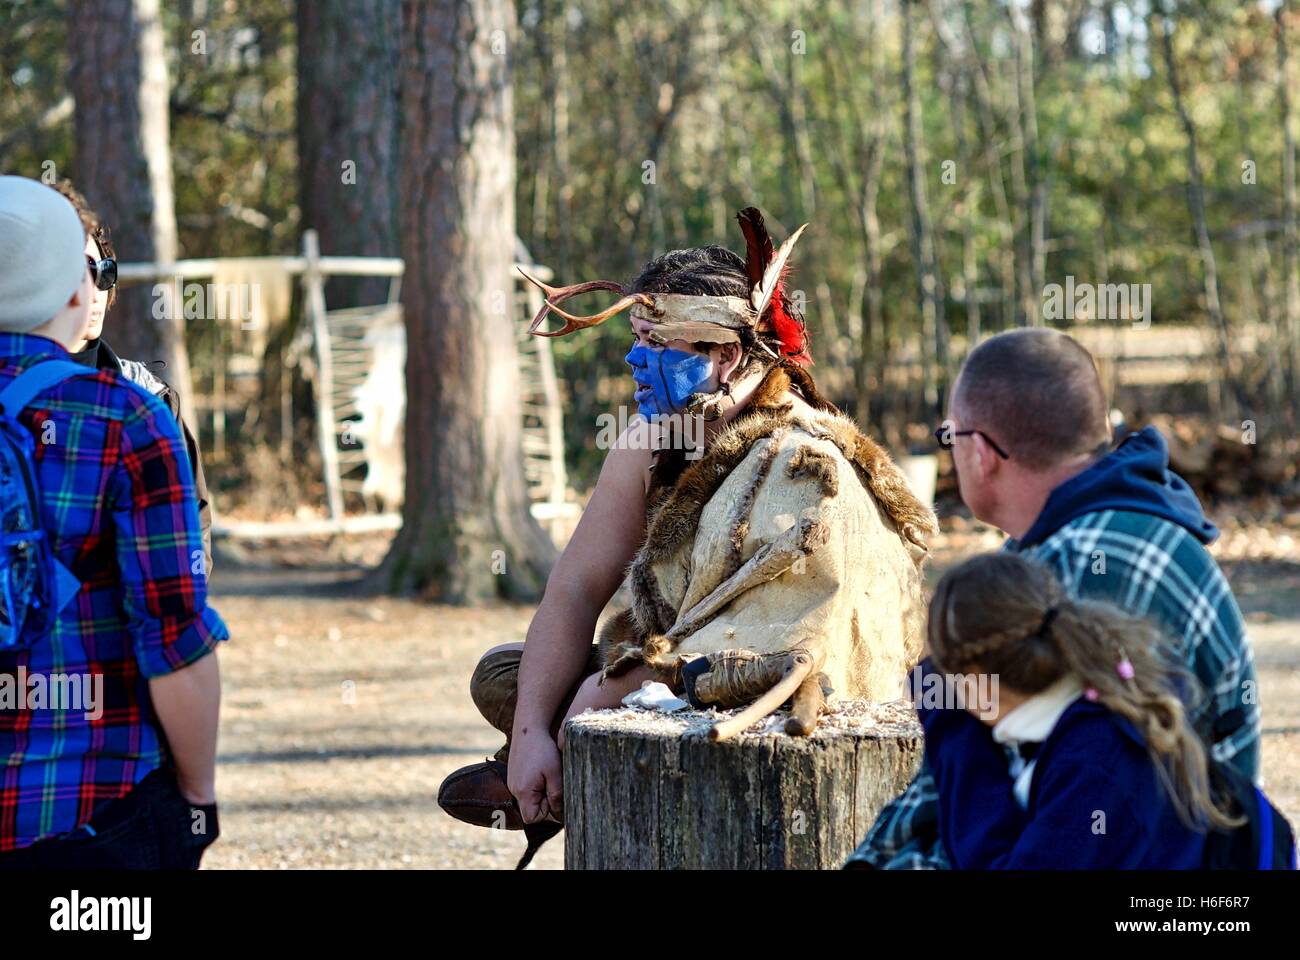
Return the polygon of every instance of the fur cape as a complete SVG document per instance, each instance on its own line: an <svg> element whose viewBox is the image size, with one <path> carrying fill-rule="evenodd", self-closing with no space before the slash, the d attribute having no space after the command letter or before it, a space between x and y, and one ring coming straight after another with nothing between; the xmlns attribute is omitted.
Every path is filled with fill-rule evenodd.
<svg viewBox="0 0 1300 960"><path fill-rule="evenodd" d="M924 644L924 603L920 568L927 554L926 538L938 529L933 512L918 500L887 453L834 408L801 415L782 397L792 384L784 367L774 367L762 380L744 412L671 482L651 485L645 539L627 571L633 606L606 622L599 639L605 676L615 676L642 662L673 676L683 657L733 648L765 653L801 648L811 651L827 692L847 698L896 699L905 675L919 658Z"/></svg>

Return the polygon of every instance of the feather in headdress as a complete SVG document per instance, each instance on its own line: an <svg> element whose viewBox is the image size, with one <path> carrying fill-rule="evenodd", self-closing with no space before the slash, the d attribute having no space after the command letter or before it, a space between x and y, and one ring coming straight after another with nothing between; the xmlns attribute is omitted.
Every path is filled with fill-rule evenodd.
<svg viewBox="0 0 1300 960"><path fill-rule="evenodd" d="M791 250L808 224L798 227L775 252L761 212L756 207L747 207L737 215L746 243L746 269L751 291L751 303L761 323L765 316L780 341L784 356L802 365L810 365L806 328L800 319L791 313L785 295L785 282L789 268L787 263Z"/></svg>

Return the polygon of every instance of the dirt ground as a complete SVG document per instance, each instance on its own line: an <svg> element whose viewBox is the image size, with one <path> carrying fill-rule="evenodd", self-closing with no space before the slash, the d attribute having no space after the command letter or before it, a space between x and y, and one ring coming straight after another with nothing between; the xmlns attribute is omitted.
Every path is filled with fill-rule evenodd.
<svg viewBox="0 0 1300 960"><path fill-rule="evenodd" d="M523 847L522 834L468 827L444 815L434 802L438 785L456 767L485 758L500 746L500 737L479 718L468 697L467 680L479 655L492 645L524 638L532 607L460 609L362 595L353 587L362 569L357 563L323 565L310 548L268 564L263 553L246 554L244 564L220 563L213 580L213 601L231 628L234 639L221 649L224 695L218 774L222 837L205 858L206 868L511 868ZM1259 670L1264 717L1263 758L1266 788L1294 823L1300 823L1300 562L1287 541L1281 549L1261 552L1281 559L1221 559L1247 615ZM987 534L946 536L931 566L932 579L962 556L996 542ZM562 836L547 844L534 862L534 869L562 869ZM375 543L346 554L356 561L375 556Z"/></svg>

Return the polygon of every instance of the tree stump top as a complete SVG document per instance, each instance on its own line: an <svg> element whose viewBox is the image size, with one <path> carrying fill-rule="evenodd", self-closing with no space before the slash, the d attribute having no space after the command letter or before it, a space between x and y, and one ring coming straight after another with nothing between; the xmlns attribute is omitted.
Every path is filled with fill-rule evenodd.
<svg viewBox="0 0 1300 960"><path fill-rule="evenodd" d="M735 740L774 739L793 741L818 741L841 737L893 739L922 736L922 729L912 704L905 700L878 703L851 700L832 703L821 717L812 735L805 737L789 736L782 731L789 711L779 711L757 722L736 736ZM648 737L707 737L708 731L718 721L738 713L740 709L703 711L686 708L672 713L634 707L622 707L608 710L589 710L570 719L565 738L579 730L596 735L603 733L636 734ZM715 745L725 749L727 742Z"/></svg>
<svg viewBox="0 0 1300 960"><path fill-rule="evenodd" d="M730 712L682 710L671 714L636 708L590 711L568 721L564 754L566 867L573 869L732 869L839 868L868 830L881 808L907 785L920 763L923 733L909 702L874 703L846 701L832 705L810 737L791 737L782 730L787 714L779 711L728 741L712 742L706 736L711 725Z"/></svg>

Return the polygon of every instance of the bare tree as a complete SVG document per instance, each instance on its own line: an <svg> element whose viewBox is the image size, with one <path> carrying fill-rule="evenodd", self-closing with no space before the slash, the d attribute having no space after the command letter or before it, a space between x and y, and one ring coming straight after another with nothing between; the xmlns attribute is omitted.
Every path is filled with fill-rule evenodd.
<svg viewBox="0 0 1300 960"><path fill-rule="evenodd" d="M1159 22L1159 32L1167 77L1175 108L1186 137L1186 161L1188 169L1187 200L1193 223L1194 235L1202 265L1205 302L1218 343L1222 372L1244 414L1249 406L1235 375L1231 359L1230 335L1219 297L1216 256L1210 237L1204 199L1204 188L1200 168L1197 131L1185 104L1183 91L1174 52L1174 33L1176 29L1171 12L1152 12L1152 19Z"/></svg>
<svg viewBox="0 0 1300 960"><path fill-rule="evenodd" d="M865 43L856 30L838 39L833 28L824 21L817 26L821 34L831 37L823 58L832 95L827 97L822 142L838 185L852 212L862 245L861 290L861 326L855 370L855 414L861 422L884 426L884 406L890 395L879 389L888 363L890 331L884 309L882 274L882 244L878 199L886 145L889 108L884 99L887 83L883 46L884 21L883 0L871 0L869 5L856 6L851 0L845 0L845 14L851 17L856 9L865 29ZM862 46L868 54L867 78L868 88L864 111L857 96L842 94L851 87L852 69L841 70L845 46L849 48L848 63L855 66Z"/></svg>
<svg viewBox="0 0 1300 960"><path fill-rule="evenodd" d="M997 217L997 222L1003 241L997 256L1002 299L1002 323L1007 327L1014 325L1016 313L1016 229L1007 196L1007 189L1002 169L1001 146L996 118L997 114L988 69L983 60L970 18L969 3L962 2L960 17L966 52L966 71L977 110L975 117L983 149L983 158ZM937 28L943 27L943 17L933 17ZM958 48L955 36L948 44L950 50ZM944 39L945 30L938 29L939 38Z"/></svg>
<svg viewBox="0 0 1300 960"><path fill-rule="evenodd" d="M948 82L952 96L953 109L951 115L957 147L958 164L963 186L961 206L962 272L963 298L967 321L967 349L973 349L981 336L981 322L978 293L978 254L975 236L975 225L977 214L977 193L976 179L973 173L971 153L966 132L966 108L967 92L965 88L966 76L955 67L948 73Z"/></svg>
<svg viewBox="0 0 1300 960"><path fill-rule="evenodd" d="M70 0L67 10L70 83L75 102L75 183L112 231L117 252L124 261L171 262L177 258L177 233L173 194L168 106L169 84L158 0ZM165 377L179 388L187 419L191 419L188 363L179 308L166 289L158 299L149 286L123 287L106 335L122 356L144 361L163 360L166 365Z"/></svg>
<svg viewBox="0 0 1300 960"><path fill-rule="evenodd" d="M510 0L404 0L402 11L402 253L407 265L404 295L407 337L405 461L406 479L403 525L377 575L390 591L418 591L445 602L472 603L500 596L529 600L540 596L555 550L530 513L522 465L513 269L515 238L515 165L510 58L515 19Z"/></svg>
<svg viewBox="0 0 1300 960"><path fill-rule="evenodd" d="M921 337L924 397L928 416L940 412L941 402L937 372L947 368L946 326L942 313L944 303L925 187L920 109L915 73L914 38L914 9L918 0L902 0L902 90L904 105L904 143L912 218L912 245L922 319Z"/></svg>
<svg viewBox="0 0 1300 960"><path fill-rule="evenodd" d="M1291 125L1291 106L1289 88L1289 62L1285 24L1293 6L1291 0L1283 0L1275 12L1277 40L1277 81L1279 116L1283 141L1282 166L1284 236L1282 255L1285 284L1286 368L1290 395L1294 403L1300 403L1300 276L1298 272L1298 241L1296 185L1296 147ZM1300 407L1293 413L1300 417Z"/></svg>
<svg viewBox="0 0 1300 960"><path fill-rule="evenodd" d="M1015 3L1008 3L1005 9L1012 27L1015 43L1015 85L1018 107L1016 118L1023 171L1018 171L1014 181L1017 185L1024 224L1023 237L1021 308L1026 323L1034 327L1041 323L1040 306L1045 274L1046 187L1040 168L1034 62L1035 32L1039 38L1038 46L1042 50L1045 27L1042 16L1035 17L1036 29L1033 33L1024 21L1024 13Z"/></svg>

